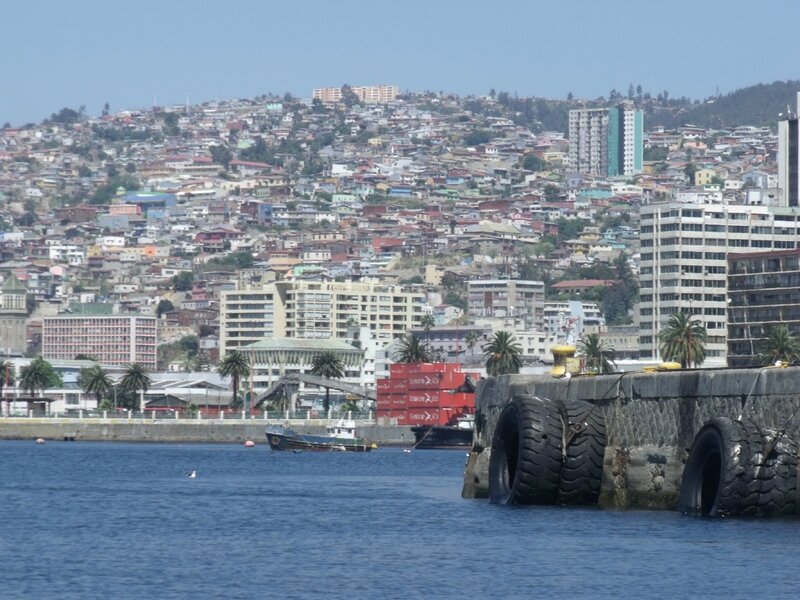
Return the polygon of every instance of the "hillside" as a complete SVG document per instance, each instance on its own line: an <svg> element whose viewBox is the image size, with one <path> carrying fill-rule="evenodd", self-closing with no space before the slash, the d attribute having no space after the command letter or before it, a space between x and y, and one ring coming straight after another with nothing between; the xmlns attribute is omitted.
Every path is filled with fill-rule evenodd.
<svg viewBox="0 0 800 600"><path fill-rule="evenodd" d="M745 125L775 127L779 113L785 113L787 105L796 108L796 94L800 89L800 80L788 80L750 86L726 94L700 101L685 97L673 98L666 90L654 96L647 92L642 93L640 85L635 94L632 84L627 97L613 89L608 96L590 100L569 98L565 100L513 96L506 92L492 93L490 101L485 97L470 97L465 100L464 108L472 113L486 117L507 117L519 125L527 126L536 131L560 131L566 133L569 109L590 108L614 105L625 98L632 101L645 112L645 128L650 129L657 126L673 129L689 123L711 129L725 129Z"/></svg>
<svg viewBox="0 0 800 600"><path fill-rule="evenodd" d="M655 105L645 118L648 129L658 124L670 128L689 123L704 127L716 129L730 128L742 125L765 126L775 127L779 113L785 113L788 105L796 110L796 95L800 88L800 81L790 80L745 87L722 96L708 99L704 102L681 106Z"/></svg>

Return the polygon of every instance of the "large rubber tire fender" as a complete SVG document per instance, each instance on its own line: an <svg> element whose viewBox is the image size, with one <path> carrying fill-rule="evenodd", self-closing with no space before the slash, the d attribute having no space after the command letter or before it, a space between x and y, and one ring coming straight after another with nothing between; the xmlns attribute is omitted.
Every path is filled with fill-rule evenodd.
<svg viewBox="0 0 800 600"><path fill-rule="evenodd" d="M753 458L753 447L762 436L752 425L721 417L712 419L703 426L694 438L683 473L679 498L679 509L682 513L709 516L734 516L754 514L758 501L759 486L754 477Z"/></svg>
<svg viewBox="0 0 800 600"><path fill-rule="evenodd" d="M753 482L749 486L757 492L756 506L751 510L743 513L766 517L795 515L798 510L798 448L796 443L783 432L763 428L757 441L751 444L752 459L754 463Z"/></svg>
<svg viewBox="0 0 800 600"><path fill-rule="evenodd" d="M561 450L562 433L560 412L557 406L551 401L527 395L516 395L501 412L493 435L489 468L489 496L491 502L501 504L553 504L557 501L562 457Z"/></svg>
<svg viewBox="0 0 800 600"><path fill-rule="evenodd" d="M558 403L563 423L563 461L560 478L557 502L563 505L576 505L591 506L596 505L599 497L603 472L603 463L606 444L606 428L604 416L600 408L588 402L577 400L565 400Z"/></svg>

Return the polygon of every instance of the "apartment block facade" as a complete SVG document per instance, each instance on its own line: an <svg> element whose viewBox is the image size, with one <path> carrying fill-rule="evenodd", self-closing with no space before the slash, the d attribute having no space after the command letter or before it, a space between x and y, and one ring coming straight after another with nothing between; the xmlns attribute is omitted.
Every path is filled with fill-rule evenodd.
<svg viewBox="0 0 800 600"><path fill-rule="evenodd" d="M489 318L512 320L523 328L541 330L544 322L544 303L545 293L544 282L529 280L476 280L468 282L468 309L469 315L472 319Z"/></svg>
<svg viewBox="0 0 800 600"><path fill-rule="evenodd" d="M643 162L643 112L633 108L632 104L625 102L613 108L579 109L569 111L568 131L569 135L569 164L573 171L602 177L611 176L629 176L642 172Z"/></svg>
<svg viewBox="0 0 800 600"><path fill-rule="evenodd" d="M778 152L777 156L778 168L778 186L781 191L782 205L795 207L800 205L800 130L797 112L788 112L778 120ZM800 94L798 92L797 109L800 110Z"/></svg>
<svg viewBox="0 0 800 600"><path fill-rule="evenodd" d="M358 97L361 102L368 103L386 103L394 101L399 94L399 88L394 85L373 85L371 86L351 86L352 92ZM312 98L325 102L338 102L342 100L342 87L326 87L324 88L318 88L313 90Z"/></svg>
<svg viewBox="0 0 800 600"><path fill-rule="evenodd" d="M706 327L708 335L706 366L724 366L728 348L726 330L728 323L728 253L734 252L784 250L796 248L800 233L800 212L797 208L669 202L642 206L640 212L640 237L641 251L639 281L640 287L639 325L640 358L659 359L658 336L671 314L686 310Z"/></svg>
<svg viewBox="0 0 800 600"><path fill-rule="evenodd" d="M389 341L401 336L421 322L426 295L407 288L376 283L342 282L280 281L258 288L222 292L220 300L220 344L221 354L267 338L331 339L346 339L351 336L353 328L368 328L373 339Z"/></svg>
<svg viewBox="0 0 800 600"><path fill-rule="evenodd" d="M69 316L45 317L43 321L42 336L42 357L48 359L71 360L81 354L93 357L103 365L122 367L132 363L139 363L149 370L157 370L157 319L153 317L113 315L109 316Z"/></svg>
<svg viewBox="0 0 800 600"><path fill-rule="evenodd" d="M727 364L732 367L760 366L758 358L760 344L766 337L773 326L785 325L793 336L800 336L800 249L751 253L731 253L728 257L728 347Z"/></svg>

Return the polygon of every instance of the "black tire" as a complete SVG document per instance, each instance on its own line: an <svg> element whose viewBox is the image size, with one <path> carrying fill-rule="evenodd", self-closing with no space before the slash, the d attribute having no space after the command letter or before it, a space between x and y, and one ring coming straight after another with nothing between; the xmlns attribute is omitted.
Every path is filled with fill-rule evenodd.
<svg viewBox="0 0 800 600"><path fill-rule="evenodd" d="M780 432L764 428L757 442L751 448L754 464L754 480L757 485L751 486L758 492L754 515L766 517L794 515L798 511L797 462L798 447L794 441Z"/></svg>
<svg viewBox="0 0 800 600"><path fill-rule="evenodd" d="M499 504L554 504L557 500L561 466L561 445L562 429L558 407L550 401L527 395L514 396L501 413L493 436L489 470L489 496L491 502Z"/></svg>
<svg viewBox="0 0 800 600"><path fill-rule="evenodd" d="M713 516L735 516L756 514L760 484L755 480L753 464L753 447L761 437L759 432L751 425L725 418L716 418L707 422L695 436L683 473L679 501L679 510L686 514Z"/></svg>
<svg viewBox="0 0 800 600"><path fill-rule="evenodd" d="M559 403L563 424L563 461L560 478L557 502L563 505L574 505L591 506L596 505L599 497L603 472L603 464L606 442L606 429L604 415L596 405L580 400L566 400Z"/></svg>

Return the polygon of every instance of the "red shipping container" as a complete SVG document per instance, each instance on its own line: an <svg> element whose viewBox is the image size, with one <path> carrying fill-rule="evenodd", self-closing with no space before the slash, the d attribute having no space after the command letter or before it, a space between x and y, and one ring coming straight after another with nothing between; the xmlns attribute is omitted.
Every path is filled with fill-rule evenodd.
<svg viewBox="0 0 800 600"><path fill-rule="evenodd" d="M409 390L407 397L409 408L437 408L439 405L439 390Z"/></svg>
<svg viewBox="0 0 800 600"><path fill-rule="evenodd" d="M393 380L389 378L382 378L376 380L376 390L379 392L387 392L390 390L390 386Z"/></svg>
<svg viewBox="0 0 800 600"><path fill-rule="evenodd" d="M393 379L395 378L389 380L388 389L389 393L405 393L408 388L408 380L404 379Z"/></svg>
<svg viewBox="0 0 800 600"><path fill-rule="evenodd" d="M391 378L399 378L406 377L409 371L409 368L416 366L413 364L400 363L390 364L390 370Z"/></svg>
<svg viewBox="0 0 800 600"><path fill-rule="evenodd" d="M469 408L471 413L474 411L475 401L475 393L456 393L442 392L439 397L440 401L440 407L463 408Z"/></svg>
<svg viewBox="0 0 800 600"><path fill-rule="evenodd" d="M441 411L435 408L410 408L407 412L407 420L409 425L437 425L446 424L449 419L446 413L448 411Z"/></svg>
<svg viewBox="0 0 800 600"><path fill-rule="evenodd" d="M386 410L398 408L405 409L407 405L407 393L388 394L386 393L380 393L376 399L376 408L379 410Z"/></svg>
<svg viewBox="0 0 800 600"><path fill-rule="evenodd" d="M418 373L409 375L408 382L408 390L423 389L440 389L440 383L442 379L442 374L436 373Z"/></svg>
<svg viewBox="0 0 800 600"><path fill-rule="evenodd" d="M378 419L382 418L393 419L397 419L398 425L403 425L407 424L407 412L404 410L397 409L393 410L378 410L376 414Z"/></svg>

